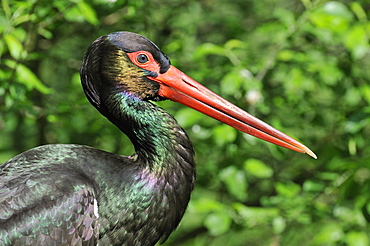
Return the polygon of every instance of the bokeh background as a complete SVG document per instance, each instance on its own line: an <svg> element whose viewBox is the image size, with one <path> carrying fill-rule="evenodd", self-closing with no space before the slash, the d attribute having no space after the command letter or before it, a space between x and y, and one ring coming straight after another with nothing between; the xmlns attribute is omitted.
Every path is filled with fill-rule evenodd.
<svg viewBox="0 0 370 246"><path fill-rule="evenodd" d="M95 38L108 33L123 30L140 33L153 41L170 57L173 64L204 85L247 111L306 144L318 155L318 160L281 148L246 135L190 109L172 102L157 103L171 112L188 133L195 147L197 165L197 183L188 209L177 231L173 233L165 245L277 246L333 245L370 246L370 82L370 13L370 2L366 0L353 1L289 0L232 0L172 0L168 1L120 0L27 0L23 1L1 0L0 23L0 164L19 153L39 145L53 143L78 143L124 155L132 155L133 149L128 139L89 104L83 93L79 79L79 68L86 49Z"/></svg>

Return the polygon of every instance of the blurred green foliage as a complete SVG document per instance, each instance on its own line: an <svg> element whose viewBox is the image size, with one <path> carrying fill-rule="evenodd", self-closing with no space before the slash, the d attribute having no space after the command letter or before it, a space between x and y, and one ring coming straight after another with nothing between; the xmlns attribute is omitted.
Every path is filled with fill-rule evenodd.
<svg viewBox="0 0 370 246"><path fill-rule="evenodd" d="M370 3L366 0L351 1L289 0L285 1L271 0L254 1L188 0L154 1L134 0L30 0L24 1L2 0L0 11L0 162L4 161L21 152L38 145L50 143L79 143L121 154L130 155L133 149L128 139L96 111L85 98L79 82L79 69L85 50L96 37L115 31L125 30L139 33L151 39L171 58L173 64L220 95L279 129L300 140L317 153L318 160L264 142L246 135L192 110L171 102L157 103L172 113L187 131L195 146L198 175L196 188L182 223L165 245L342 245L370 245L370 150L369 146L370 126L370 44Z"/></svg>

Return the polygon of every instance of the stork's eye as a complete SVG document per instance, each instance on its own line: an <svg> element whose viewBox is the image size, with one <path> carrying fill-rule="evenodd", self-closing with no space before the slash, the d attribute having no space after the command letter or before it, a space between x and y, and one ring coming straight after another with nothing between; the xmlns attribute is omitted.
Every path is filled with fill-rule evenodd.
<svg viewBox="0 0 370 246"><path fill-rule="evenodd" d="M137 57L137 61L142 64L144 64L148 62L149 61L149 57L148 59L147 55L143 54L139 54Z"/></svg>

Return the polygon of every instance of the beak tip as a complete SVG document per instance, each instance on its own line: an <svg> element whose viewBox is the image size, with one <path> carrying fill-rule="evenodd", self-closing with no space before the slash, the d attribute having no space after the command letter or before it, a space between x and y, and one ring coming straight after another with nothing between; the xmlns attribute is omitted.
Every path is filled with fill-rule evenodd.
<svg viewBox="0 0 370 246"><path fill-rule="evenodd" d="M306 148L305 151L305 153L309 155L315 159L317 159L317 157L315 153L308 148Z"/></svg>

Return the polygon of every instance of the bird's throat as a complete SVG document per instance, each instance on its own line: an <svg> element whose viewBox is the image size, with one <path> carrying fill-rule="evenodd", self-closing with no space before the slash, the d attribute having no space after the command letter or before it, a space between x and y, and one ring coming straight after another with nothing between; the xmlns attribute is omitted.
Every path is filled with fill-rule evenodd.
<svg viewBox="0 0 370 246"><path fill-rule="evenodd" d="M180 127L172 116L164 110L147 101L144 101L131 94L123 92L118 92L109 97L105 101L106 107L109 113L105 116L123 131L130 139L134 145L137 158L142 161L139 163L146 163L150 169L156 172L161 172L165 170L171 171L179 165L190 165L192 169L194 168L193 149L190 141L184 130Z"/></svg>

